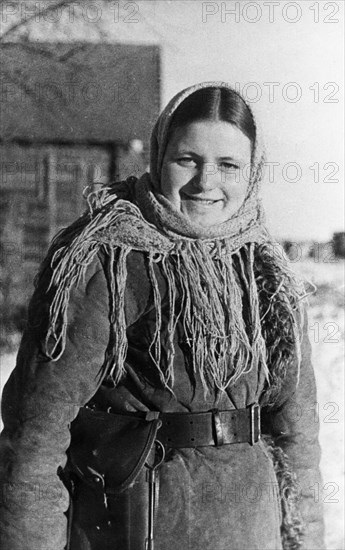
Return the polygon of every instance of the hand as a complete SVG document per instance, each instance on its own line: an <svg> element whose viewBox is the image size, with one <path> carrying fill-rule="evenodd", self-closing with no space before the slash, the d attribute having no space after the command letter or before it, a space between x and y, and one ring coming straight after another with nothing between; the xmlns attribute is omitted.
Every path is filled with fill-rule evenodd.
<svg viewBox="0 0 345 550"><path fill-rule="evenodd" d="M131 394L131 392L124 386L119 386L115 388L108 388L102 385L100 389L99 388L100 397L107 405L107 407L111 407L116 412L134 412L141 411L146 412L150 410L147 407Z"/></svg>

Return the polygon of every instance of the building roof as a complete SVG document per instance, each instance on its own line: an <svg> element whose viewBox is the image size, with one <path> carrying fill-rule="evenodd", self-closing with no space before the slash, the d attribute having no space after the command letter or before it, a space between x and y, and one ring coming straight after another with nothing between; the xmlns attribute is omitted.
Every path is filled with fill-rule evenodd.
<svg viewBox="0 0 345 550"><path fill-rule="evenodd" d="M45 43L37 44L26 42L22 43L3 43L0 54L2 70L1 97L0 105L1 113L0 140L4 141L75 142L125 142L136 137L147 143L154 122L160 110L160 51L157 45L100 44L80 43Z"/></svg>

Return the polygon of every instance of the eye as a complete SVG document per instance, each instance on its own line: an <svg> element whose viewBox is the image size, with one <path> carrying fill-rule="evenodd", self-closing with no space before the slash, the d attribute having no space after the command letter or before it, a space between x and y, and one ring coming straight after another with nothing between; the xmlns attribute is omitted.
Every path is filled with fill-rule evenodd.
<svg viewBox="0 0 345 550"><path fill-rule="evenodd" d="M182 156L177 159L177 163L182 166L185 167L192 167L196 166L196 160L189 156Z"/></svg>
<svg viewBox="0 0 345 550"><path fill-rule="evenodd" d="M228 173L232 173L236 171L240 168L239 165L233 162L228 162L224 161L219 164L220 169L224 172Z"/></svg>

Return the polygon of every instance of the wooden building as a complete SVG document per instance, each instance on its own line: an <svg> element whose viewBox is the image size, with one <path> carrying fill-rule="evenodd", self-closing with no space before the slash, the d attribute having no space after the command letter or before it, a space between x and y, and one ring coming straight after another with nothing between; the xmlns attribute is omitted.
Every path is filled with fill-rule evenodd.
<svg viewBox="0 0 345 550"><path fill-rule="evenodd" d="M10 277L12 289L20 270L20 281L24 272L28 282L46 252L49 241L58 230L72 222L85 209L84 188L95 182L105 182L141 172L146 165L150 133L160 108L160 51L157 45L98 44L82 43L67 44L63 43L42 44L38 47L29 43L4 43L1 50L0 147L1 162L0 185L1 215L0 221L1 267L2 284L6 283L6 277ZM33 286L20 282L21 294L31 294Z"/></svg>

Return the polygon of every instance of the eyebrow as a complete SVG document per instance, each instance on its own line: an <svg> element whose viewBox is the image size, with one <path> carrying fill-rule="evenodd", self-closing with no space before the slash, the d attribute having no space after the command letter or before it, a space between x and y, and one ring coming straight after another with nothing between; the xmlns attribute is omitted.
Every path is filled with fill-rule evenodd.
<svg viewBox="0 0 345 550"><path fill-rule="evenodd" d="M189 149L180 149L182 150L177 149L175 152L175 155L181 155L186 154L197 157L198 158L202 158L202 156L198 154L194 151ZM227 160L240 162L242 159L239 157L235 157L228 155L223 156L217 157L217 160Z"/></svg>

